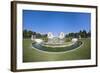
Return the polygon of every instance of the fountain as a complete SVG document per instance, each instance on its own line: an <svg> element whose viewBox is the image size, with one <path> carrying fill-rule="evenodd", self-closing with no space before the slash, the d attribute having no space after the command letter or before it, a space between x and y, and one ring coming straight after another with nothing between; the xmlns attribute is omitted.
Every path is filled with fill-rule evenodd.
<svg viewBox="0 0 100 73"><path fill-rule="evenodd" d="M42 41L44 40L39 39L35 39L33 40L37 43L32 43L32 45L33 47L43 51L54 52L61 52L71 50L76 48L80 46L82 43L80 40L79 42L77 38L73 38L72 41L66 42L65 41L65 36L63 32L62 31L58 37L56 37L50 32L48 32L47 39L48 37L48 41L46 42ZM31 39L32 39L32 38L31 37Z"/></svg>
<svg viewBox="0 0 100 73"><path fill-rule="evenodd" d="M50 31L48 34L48 42L44 43L47 44L51 44L55 45L59 44L57 45L62 44L64 43L64 39L65 37L63 32L62 31L58 37L53 36L53 35Z"/></svg>

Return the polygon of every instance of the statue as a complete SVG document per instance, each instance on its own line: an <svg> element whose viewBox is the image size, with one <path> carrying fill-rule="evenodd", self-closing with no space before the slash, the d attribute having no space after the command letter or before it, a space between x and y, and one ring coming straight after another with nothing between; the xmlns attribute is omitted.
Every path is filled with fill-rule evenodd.
<svg viewBox="0 0 100 73"><path fill-rule="evenodd" d="M36 35L31 35L31 40L34 41L32 40L36 39Z"/></svg>
<svg viewBox="0 0 100 73"><path fill-rule="evenodd" d="M64 33L62 32L61 31L59 38L62 39L65 37Z"/></svg>
<svg viewBox="0 0 100 73"><path fill-rule="evenodd" d="M51 32L48 32L48 35L47 35L49 39L53 39L54 36L53 35Z"/></svg>
<svg viewBox="0 0 100 73"><path fill-rule="evenodd" d="M33 42L33 35L31 35L31 39Z"/></svg>
<svg viewBox="0 0 100 73"><path fill-rule="evenodd" d="M65 36L63 32L62 31L58 37L52 36L54 35L50 32L49 31L47 37L48 35L48 42L46 43L51 44L60 44L64 43L64 40Z"/></svg>

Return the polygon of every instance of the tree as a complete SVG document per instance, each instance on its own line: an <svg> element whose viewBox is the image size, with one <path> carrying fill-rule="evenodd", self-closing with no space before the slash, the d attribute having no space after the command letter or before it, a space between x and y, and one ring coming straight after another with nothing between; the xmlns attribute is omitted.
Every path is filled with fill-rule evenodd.
<svg viewBox="0 0 100 73"><path fill-rule="evenodd" d="M87 37L91 37L91 32L90 30L87 34Z"/></svg>
<svg viewBox="0 0 100 73"><path fill-rule="evenodd" d="M25 28L25 30L23 30L23 37L26 38L28 37L28 32Z"/></svg>
<svg viewBox="0 0 100 73"><path fill-rule="evenodd" d="M23 29L23 38L31 38L31 35L34 35L32 34L36 32L33 32L29 30L29 31L25 29L24 31Z"/></svg>
<svg viewBox="0 0 100 73"><path fill-rule="evenodd" d="M74 33L74 38L79 38L79 33Z"/></svg>
<svg viewBox="0 0 100 73"><path fill-rule="evenodd" d="M40 33L36 33L36 38L41 38L42 36Z"/></svg>
<svg viewBox="0 0 100 73"><path fill-rule="evenodd" d="M82 30L84 31L80 30L79 35L83 38L87 38L87 34L86 30Z"/></svg>
<svg viewBox="0 0 100 73"><path fill-rule="evenodd" d="M79 34L82 38L82 31L80 29Z"/></svg>
<svg viewBox="0 0 100 73"><path fill-rule="evenodd" d="M86 30L83 30L82 34L83 38L86 38L87 37L87 33Z"/></svg>
<svg viewBox="0 0 100 73"><path fill-rule="evenodd" d="M72 38L74 37L74 33L69 33L69 37L73 37Z"/></svg>
<svg viewBox="0 0 100 73"><path fill-rule="evenodd" d="M86 38L91 36L91 32L89 31L90 32L86 32L86 30L81 30L78 32L72 32L68 34L65 35L66 38L70 38L68 37L73 38L79 38L79 36L83 38Z"/></svg>
<svg viewBox="0 0 100 73"><path fill-rule="evenodd" d="M29 30L28 33L28 37L30 38L33 34L33 32Z"/></svg>

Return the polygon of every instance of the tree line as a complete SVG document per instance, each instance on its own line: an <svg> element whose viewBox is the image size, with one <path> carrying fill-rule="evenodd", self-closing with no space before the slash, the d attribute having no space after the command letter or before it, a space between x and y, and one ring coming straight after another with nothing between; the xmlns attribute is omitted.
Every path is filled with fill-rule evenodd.
<svg viewBox="0 0 100 73"><path fill-rule="evenodd" d="M73 33L73 32L66 34L65 38L66 37L70 37L75 38L86 38L91 37L91 32L90 31L88 32L85 30L80 30L79 32Z"/></svg>
<svg viewBox="0 0 100 73"><path fill-rule="evenodd" d="M65 35L66 38L70 37L73 38L81 38L79 37L83 38L86 38L91 37L91 32L90 31L88 32L85 30L81 30L78 32L72 32ZM31 38L32 35L35 35L37 39L38 38L47 38L47 34L43 34L39 33L29 30L25 30L27 29L23 30L23 38Z"/></svg>
<svg viewBox="0 0 100 73"><path fill-rule="evenodd" d="M23 38L31 38L32 35L36 36L36 38L40 38L47 37L47 34L42 34L29 30L25 30L27 29L23 30Z"/></svg>

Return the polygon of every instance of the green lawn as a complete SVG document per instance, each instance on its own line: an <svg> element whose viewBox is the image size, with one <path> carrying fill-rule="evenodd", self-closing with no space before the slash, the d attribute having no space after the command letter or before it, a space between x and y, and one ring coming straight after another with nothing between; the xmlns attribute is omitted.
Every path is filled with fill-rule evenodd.
<svg viewBox="0 0 100 73"><path fill-rule="evenodd" d="M36 50L33 48L31 48L32 41L29 39L24 39L23 42L23 62L33 62L48 61L54 61L69 60L75 60L86 59L90 59L91 57L91 47L89 46L91 46L90 42L91 42L89 38L83 38L85 39L81 39L81 40L84 44L79 48L72 51L69 51L65 53L55 53L57 54L53 53L47 53Z"/></svg>

